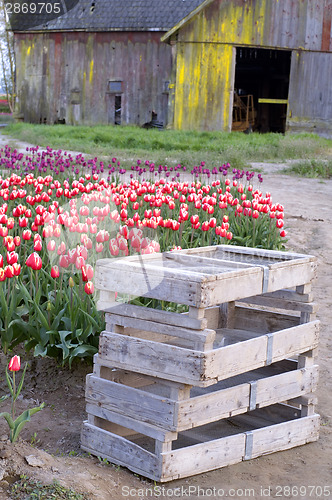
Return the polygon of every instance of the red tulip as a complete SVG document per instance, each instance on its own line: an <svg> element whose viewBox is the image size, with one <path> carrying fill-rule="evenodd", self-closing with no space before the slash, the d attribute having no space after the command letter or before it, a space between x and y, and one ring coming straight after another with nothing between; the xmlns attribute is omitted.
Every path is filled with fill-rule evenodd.
<svg viewBox="0 0 332 500"><path fill-rule="evenodd" d="M23 240L28 241L26 240L30 240L32 236L32 232L29 230L24 230L22 234L22 236Z"/></svg>
<svg viewBox="0 0 332 500"><path fill-rule="evenodd" d="M56 265L51 268L51 277L54 279L59 278L60 274L60 272L58 266L57 267Z"/></svg>
<svg viewBox="0 0 332 500"><path fill-rule="evenodd" d="M61 255L59 259L59 266L64 268L68 268L70 264L69 260L67 255Z"/></svg>
<svg viewBox="0 0 332 500"><path fill-rule="evenodd" d="M0 268L0 282L2 282L6 280L6 277L4 269Z"/></svg>
<svg viewBox="0 0 332 500"><path fill-rule="evenodd" d="M90 295L94 293L94 286L92 282L91 281L87 281L89 282L86 282L84 289L87 294Z"/></svg>
<svg viewBox="0 0 332 500"><path fill-rule="evenodd" d="M7 263L10 265L14 265L12 264L17 263L18 259L18 253L17 253L14 251L10 252L7 252Z"/></svg>
<svg viewBox="0 0 332 500"><path fill-rule="evenodd" d="M56 245L55 240L50 240L47 244L47 250L52 252L55 251Z"/></svg>
<svg viewBox="0 0 332 500"><path fill-rule="evenodd" d="M4 267L3 266L4 260L3 262L3 257L0 253L0 268Z"/></svg>
<svg viewBox="0 0 332 500"><path fill-rule="evenodd" d="M19 276L19 275L21 271L21 265L18 263L14 263L12 266L14 270L14 276Z"/></svg>
<svg viewBox="0 0 332 500"><path fill-rule="evenodd" d="M42 260L38 253L34 252L27 258L26 263L26 265L34 270L40 270L42 266Z"/></svg>
<svg viewBox="0 0 332 500"><path fill-rule="evenodd" d="M12 278L15 274L14 275L14 270L13 266L9 265L7 265L4 269L5 276L8 278Z"/></svg>
<svg viewBox="0 0 332 500"><path fill-rule="evenodd" d="M9 363L8 368L11 371L19 371L21 366L20 360L20 356L19 356L16 355L12 357Z"/></svg>
<svg viewBox="0 0 332 500"><path fill-rule="evenodd" d="M36 241L35 239L34 246L34 250L38 252L40 252L42 249L42 241L38 239Z"/></svg>

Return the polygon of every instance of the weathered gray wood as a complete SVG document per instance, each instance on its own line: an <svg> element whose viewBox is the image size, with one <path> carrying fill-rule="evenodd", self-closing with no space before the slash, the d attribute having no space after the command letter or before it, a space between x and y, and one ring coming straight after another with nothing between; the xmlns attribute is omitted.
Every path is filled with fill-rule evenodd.
<svg viewBox="0 0 332 500"><path fill-rule="evenodd" d="M270 362L276 362L296 354L303 353L318 346L319 330L319 321L300 325L273 333L269 335L263 335L235 344L222 347L206 353L206 364L205 375L206 379L211 379L218 378L219 380L261 367L268 363L268 347L271 347Z"/></svg>
<svg viewBox="0 0 332 500"><path fill-rule="evenodd" d="M153 332L172 337L177 337L189 340L193 342L193 349L195 344L199 345L199 346L204 348L205 344L211 345L213 343L215 336L215 331L206 329L204 330L196 330L159 323L153 321L153 311L150 311L151 319L150 321L137 318L131 318L114 314L108 314L106 320L106 326L110 323L112 323L119 326L131 328L135 328L139 336L138 330L142 330L146 332ZM196 350L200 350L198 347Z"/></svg>
<svg viewBox="0 0 332 500"><path fill-rule="evenodd" d="M197 474L229 465L241 462L244 454L245 442L245 435L244 433L213 440L206 443L198 444L162 454L163 466L163 471L161 480L169 480L189 476L194 473Z"/></svg>
<svg viewBox="0 0 332 500"><path fill-rule="evenodd" d="M312 303L298 302L290 301L273 297L268 297L264 295L260 296L257 296L245 298L240 300L240 303L252 304L259 305L267 307L274 309L282 309L287 310L298 311L306 313L316 313L318 309L318 304L311 302Z"/></svg>
<svg viewBox="0 0 332 500"><path fill-rule="evenodd" d="M204 330L207 326L207 322L204 318L197 320L187 315L189 314L181 314L144 307L126 303L112 302L105 311L105 317L107 320L109 313L127 317L134 319L146 320L167 325L192 329L195 330Z"/></svg>
<svg viewBox="0 0 332 500"><path fill-rule="evenodd" d="M257 407L262 407L283 401L287 401L292 398L309 393L317 389L318 381L318 366L316 365L308 369L296 370L271 377L263 378L256 381L256 396L255 400Z"/></svg>
<svg viewBox="0 0 332 500"><path fill-rule="evenodd" d="M252 450L250 458L254 458L266 454L291 448L317 440L319 436L319 423L320 419L319 415L312 415L314 416L304 417L293 421L280 423L269 427L258 429L252 431L253 439L252 446Z"/></svg>
<svg viewBox="0 0 332 500"><path fill-rule="evenodd" d="M273 338L273 347L272 362L276 362L283 359L287 356L290 357L293 355L302 353L315 348L318 346L319 336L319 331L320 321L313 321L315 322L308 323L284 330L279 331L272 334Z"/></svg>
<svg viewBox="0 0 332 500"><path fill-rule="evenodd" d="M301 317L289 314L284 314L277 312L271 312L256 308L255 309L246 305L236 304L234 318L234 328L239 329L255 331L262 333L267 333L287 328L298 325L300 322L300 318Z"/></svg>
<svg viewBox="0 0 332 500"><path fill-rule="evenodd" d="M100 310L104 310L109 306L107 305L115 301L115 291L101 290L99 292L99 299L97 302L97 309Z"/></svg>
<svg viewBox="0 0 332 500"><path fill-rule="evenodd" d="M313 300L313 295L314 294L310 293L303 294L296 291L290 290L278 290L276 291L264 294L261 296L272 298L281 299L294 302L312 302ZM298 288L300 287L295 287Z"/></svg>
<svg viewBox="0 0 332 500"><path fill-rule="evenodd" d="M87 415L92 415L113 423L124 427L131 431L131 433L139 433L161 441L171 441L177 439L177 432L171 432L170 430L154 426L131 417L107 409L102 406L90 403L87 403L86 408Z"/></svg>
<svg viewBox="0 0 332 500"><path fill-rule="evenodd" d="M137 417L141 421L151 423L159 422L159 425L168 429L174 429L174 422L175 402L166 398L163 398L132 387L128 387L118 383L98 378L92 375L87 377L86 394L86 402L90 404L102 406L106 410L133 418Z"/></svg>
<svg viewBox="0 0 332 500"><path fill-rule="evenodd" d="M111 462L128 468L133 471L152 478L158 480L161 474L160 467L160 458L149 452L136 444L131 442L124 438L113 434L107 431L103 430L84 422L81 435L81 445L82 449L92 454L105 458Z"/></svg>

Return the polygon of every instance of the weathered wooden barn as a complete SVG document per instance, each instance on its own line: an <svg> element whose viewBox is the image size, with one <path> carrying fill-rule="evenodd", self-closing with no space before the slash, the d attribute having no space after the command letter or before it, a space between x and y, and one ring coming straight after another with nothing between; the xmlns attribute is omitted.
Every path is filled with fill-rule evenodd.
<svg viewBox="0 0 332 500"><path fill-rule="evenodd" d="M331 34L332 0L78 0L65 0L75 6L59 17L30 28L16 23L15 32L17 75L18 114L26 121L38 123L114 123L143 125L153 119L176 129L217 130L227 131L252 129L260 131L309 131L332 136L332 49Z"/></svg>
<svg viewBox="0 0 332 500"><path fill-rule="evenodd" d="M51 14L40 19L41 23L36 25L37 16L27 13L13 17L12 27L15 37L17 97L17 116L24 121L36 123L59 123L76 124L117 123L142 125L153 120L166 124L167 120L169 81L172 64L172 51L171 46L160 41L161 36L200 4L202 0L80 0L69 0L73 3L62 16L53 19Z"/></svg>
<svg viewBox="0 0 332 500"><path fill-rule="evenodd" d="M174 129L220 130L243 129L252 126L261 131L307 131L332 136L332 45L331 34L332 0L206 0L161 38L171 44L175 51L174 67L171 80L170 115Z"/></svg>

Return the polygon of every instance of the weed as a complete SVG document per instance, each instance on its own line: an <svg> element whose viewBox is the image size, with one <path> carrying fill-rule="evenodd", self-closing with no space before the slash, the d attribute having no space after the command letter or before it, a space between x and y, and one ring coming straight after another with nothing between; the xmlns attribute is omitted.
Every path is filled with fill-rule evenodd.
<svg viewBox="0 0 332 500"><path fill-rule="evenodd" d="M49 500L52 498L56 498L58 500L88 500L91 498L85 494L78 493L71 489L66 488L55 481L49 485L45 485L40 482L26 476L22 475L19 480L12 485L10 492L13 500L19 499L32 500L32 499Z"/></svg>
<svg viewBox="0 0 332 500"><path fill-rule="evenodd" d="M308 160L296 162L294 165L283 170L283 173L296 175L304 177L313 178L317 178L328 179L332 178L332 160L326 160L328 161L320 160Z"/></svg>

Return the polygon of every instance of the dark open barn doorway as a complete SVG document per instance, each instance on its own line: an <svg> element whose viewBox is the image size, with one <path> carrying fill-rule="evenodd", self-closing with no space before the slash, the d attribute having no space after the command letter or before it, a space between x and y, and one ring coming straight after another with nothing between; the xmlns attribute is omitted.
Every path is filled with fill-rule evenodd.
<svg viewBox="0 0 332 500"><path fill-rule="evenodd" d="M234 93L233 118L232 130L255 130L259 132L285 132L291 58L291 51L287 51L241 47L236 47L236 59Z"/></svg>

